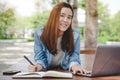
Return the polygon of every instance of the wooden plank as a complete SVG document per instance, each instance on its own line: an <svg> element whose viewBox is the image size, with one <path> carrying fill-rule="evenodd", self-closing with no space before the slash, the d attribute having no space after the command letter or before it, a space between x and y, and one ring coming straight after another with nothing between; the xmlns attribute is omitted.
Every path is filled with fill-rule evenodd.
<svg viewBox="0 0 120 80"><path fill-rule="evenodd" d="M90 48L81 48L80 53L81 54L95 54L96 49Z"/></svg>

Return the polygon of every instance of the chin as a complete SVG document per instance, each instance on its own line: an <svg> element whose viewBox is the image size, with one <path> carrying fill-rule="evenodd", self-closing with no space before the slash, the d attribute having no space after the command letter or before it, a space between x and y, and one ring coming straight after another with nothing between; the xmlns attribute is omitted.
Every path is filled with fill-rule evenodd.
<svg viewBox="0 0 120 80"><path fill-rule="evenodd" d="M69 28L68 26L64 27L66 26L61 26L60 25L59 30L64 32L65 31Z"/></svg>
<svg viewBox="0 0 120 80"><path fill-rule="evenodd" d="M64 32L65 31L68 29L59 29Z"/></svg>

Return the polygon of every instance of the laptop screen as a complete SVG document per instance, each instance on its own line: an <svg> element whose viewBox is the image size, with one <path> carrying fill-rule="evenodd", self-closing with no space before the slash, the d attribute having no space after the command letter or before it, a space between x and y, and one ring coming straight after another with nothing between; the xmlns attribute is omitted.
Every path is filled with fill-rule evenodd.
<svg viewBox="0 0 120 80"><path fill-rule="evenodd" d="M92 76L98 76L113 75L120 74L120 46L118 45L98 45L95 58L93 65L92 74Z"/></svg>

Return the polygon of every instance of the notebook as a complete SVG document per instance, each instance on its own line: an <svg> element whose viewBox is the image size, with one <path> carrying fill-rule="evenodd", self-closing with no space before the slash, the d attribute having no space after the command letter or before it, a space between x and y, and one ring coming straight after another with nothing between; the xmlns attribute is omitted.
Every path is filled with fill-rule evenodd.
<svg viewBox="0 0 120 80"><path fill-rule="evenodd" d="M94 61L92 68L92 69L91 73L84 74L78 73L76 74L78 75L91 77L100 76L105 76L116 75L120 75L120 45L98 45L96 51L96 53Z"/></svg>
<svg viewBox="0 0 120 80"><path fill-rule="evenodd" d="M12 76L13 79L26 79L24 78L28 79L35 78L41 79L39 78L72 78L72 73L68 72L52 71L42 71L40 72L24 72L18 73Z"/></svg>

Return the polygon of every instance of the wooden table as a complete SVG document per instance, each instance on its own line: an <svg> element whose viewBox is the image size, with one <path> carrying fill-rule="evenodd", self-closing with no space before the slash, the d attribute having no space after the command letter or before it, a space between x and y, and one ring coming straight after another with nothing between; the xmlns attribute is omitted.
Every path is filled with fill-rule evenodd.
<svg viewBox="0 0 120 80"><path fill-rule="evenodd" d="M94 78L85 77L81 76L73 75L73 79L50 79L52 78L48 79L49 78L45 79L46 78L42 79L12 79L11 76L3 75L2 76L2 71L0 74L0 80L120 80L120 76L113 76L99 77L92 77ZM81 57L81 61L82 67L88 70L91 70L92 68L92 66L95 54L81 54L80 59ZM27 71L28 66L29 64L24 58L23 60L14 65L7 69L5 70L14 70ZM30 56L29 58L32 59L33 62L33 57L34 56Z"/></svg>
<svg viewBox="0 0 120 80"><path fill-rule="evenodd" d="M81 47L80 50L80 54L94 54L96 52L96 48L87 48Z"/></svg>

